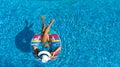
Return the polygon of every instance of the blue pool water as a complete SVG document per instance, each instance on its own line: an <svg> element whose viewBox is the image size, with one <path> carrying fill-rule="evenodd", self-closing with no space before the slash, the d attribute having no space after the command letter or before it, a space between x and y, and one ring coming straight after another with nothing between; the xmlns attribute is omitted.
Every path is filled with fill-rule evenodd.
<svg viewBox="0 0 120 67"><path fill-rule="evenodd" d="M74 67L120 67L120 35L120 4L120 0L60 0L62 1L53 0L52 1L46 0L0 0L0 67ZM29 44L32 37L32 36L40 30L42 26L41 23L40 15L44 15L45 17L46 24L48 25L51 18L55 18L55 22L52 27L52 29L56 30L58 33L61 39L62 43L62 50L60 55L58 59L57 60L50 63L44 64L37 61L35 59L32 54L30 44Z"/></svg>

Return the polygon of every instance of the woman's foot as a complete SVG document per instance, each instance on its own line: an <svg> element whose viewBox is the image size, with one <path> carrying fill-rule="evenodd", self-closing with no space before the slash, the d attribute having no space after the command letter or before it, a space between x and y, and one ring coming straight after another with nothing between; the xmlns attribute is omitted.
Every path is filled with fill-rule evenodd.
<svg viewBox="0 0 120 67"><path fill-rule="evenodd" d="M49 26L51 26L55 20L56 19L51 19Z"/></svg>
<svg viewBox="0 0 120 67"><path fill-rule="evenodd" d="M41 16L42 24L44 21L44 16Z"/></svg>

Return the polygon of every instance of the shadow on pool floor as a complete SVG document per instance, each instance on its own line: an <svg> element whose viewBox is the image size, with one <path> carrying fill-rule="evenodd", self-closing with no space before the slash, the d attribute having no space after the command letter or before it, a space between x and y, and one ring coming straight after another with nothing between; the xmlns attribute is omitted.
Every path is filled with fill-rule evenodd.
<svg viewBox="0 0 120 67"><path fill-rule="evenodd" d="M26 19L25 21L26 25L24 29L16 35L15 40L16 48L22 51L23 52L30 52L31 51L31 47L30 43L33 36L34 36L34 32L31 30L30 29L33 25L33 23L28 26L28 23Z"/></svg>

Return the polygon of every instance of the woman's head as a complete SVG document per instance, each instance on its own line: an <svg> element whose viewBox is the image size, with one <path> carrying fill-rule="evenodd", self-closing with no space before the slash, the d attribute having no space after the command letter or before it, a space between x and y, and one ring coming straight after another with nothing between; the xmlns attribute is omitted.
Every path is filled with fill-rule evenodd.
<svg viewBox="0 0 120 67"><path fill-rule="evenodd" d="M50 57L46 55L42 55L42 62L45 63L49 61L50 59Z"/></svg>
<svg viewBox="0 0 120 67"><path fill-rule="evenodd" d="M50 59L51 55L48 51L40 51L38 54L39 57L43 63L44 63L48 62L51 58Z"/></svg>

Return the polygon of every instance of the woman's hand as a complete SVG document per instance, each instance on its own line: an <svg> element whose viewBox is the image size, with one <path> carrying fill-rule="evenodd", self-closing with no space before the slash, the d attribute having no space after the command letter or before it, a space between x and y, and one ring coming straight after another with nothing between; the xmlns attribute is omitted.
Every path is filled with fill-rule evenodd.
<svg viewBox="0 0 120 67"><path fill-rule="evenodd" d="M57 56L51 56L51 59L53 59L57 58Z"/></svg>

